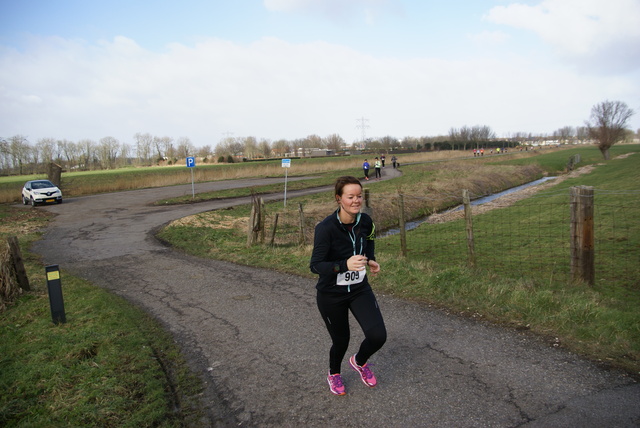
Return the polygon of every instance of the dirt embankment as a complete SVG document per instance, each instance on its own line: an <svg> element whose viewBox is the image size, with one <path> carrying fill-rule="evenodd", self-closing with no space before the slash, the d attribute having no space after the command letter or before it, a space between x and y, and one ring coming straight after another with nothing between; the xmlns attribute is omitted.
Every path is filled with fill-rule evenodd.
<svg viewBox="0 0 640 428"><path fill-rule="evenodd" d="M595 167L595 165L587 165L551 180L540 184L528 187L518 191L513 192L483 204L472 207L472 213L475 215L484 213L496 209L512 205L521 200L531 197L537 193L550 188L567 179L590 173ZM457 211L445 212L433 214L429 218L428 223L441 223L460 219L464 217L464 213L461 209Z"/></svg>

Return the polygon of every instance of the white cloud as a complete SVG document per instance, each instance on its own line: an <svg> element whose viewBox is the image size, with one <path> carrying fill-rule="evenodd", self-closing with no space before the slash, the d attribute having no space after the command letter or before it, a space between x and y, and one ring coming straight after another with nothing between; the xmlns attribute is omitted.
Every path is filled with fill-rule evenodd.
<svg viewBox="0 0 640 428"><path fill-rule="evenodd" d="M263 0L264 5L267 10L278 12L298 12L312 14L318 14L332 21L346 22L356 18L360 18L368 25L374 25L375 19L384 8L391 5L392 0Z"/></svg>
<svg viewBox="0 0 640 428"><path fill-rule="evenodd" d="M502 31L484 31L476 34L470 35L470 39L476 43L482 45L500 45L508 41L511 37L510 35Z"/></svg>
<svg viewBox="0 0 640 428"><path fill-rule="evenodd" d="M315 133L322 136L337 133L350 142L360 137L356 119L363 116L369 119L368 136L416 136L446 134L450 128L466 125L488 125L501 134L511 132L550 132L563 126L581 126L592 105L604 99L633 99L639 96L637 83L624 78L580 77L558 67L537 64L527 59L450 61L425 58L408 60L373 57L343 46L321 42L297 44L274 38L264 38L249 44L239 44L219 39L209 39L192 46L172 44L161 54L145 50L128 38L119 37L93 45L84 42L58 39L41 39L23 52L0 50L0 137L24 134L32 141L46 137L74 140L111 136L128 143L136 132L148 132L158 136L189 137L197 146L216 145L228 131L240 136L296 139Z"/></svg>
<svg viewBox="0 0 640 428"><path fill-rule="evenodd" d="M532 31L555 49L562 56L583 66L595 67L599 70L620 71L636 70L640 68L640 6L639 0L544 0L532 6L518 3L492 8L484 18L492 22Z"/></svg>

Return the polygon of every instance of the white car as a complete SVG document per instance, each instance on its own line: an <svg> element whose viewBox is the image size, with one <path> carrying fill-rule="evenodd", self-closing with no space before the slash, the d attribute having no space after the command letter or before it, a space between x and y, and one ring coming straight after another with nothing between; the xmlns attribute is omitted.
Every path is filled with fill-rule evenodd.
<svg viewBox="0 0 640 428"><path fill-rule="evenodd" d="M60 189L48 180L33 180L25 183L25 184L22 190L22 200L25 205L30 204L34 207L36 204L53 203L62 203L62 193Z"/></svg>

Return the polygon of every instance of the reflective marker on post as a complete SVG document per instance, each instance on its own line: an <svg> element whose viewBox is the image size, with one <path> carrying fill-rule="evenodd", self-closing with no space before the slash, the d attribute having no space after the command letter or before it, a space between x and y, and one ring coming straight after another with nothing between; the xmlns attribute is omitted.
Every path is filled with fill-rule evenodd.
<svg viewBox="0 0 640 428"><path fill-rule="evenodd" d="M51 265L45 267L50 305L52 317L54 324L65 323L66 319L63 297L61 287L60 273L58 265Z"/></svg>

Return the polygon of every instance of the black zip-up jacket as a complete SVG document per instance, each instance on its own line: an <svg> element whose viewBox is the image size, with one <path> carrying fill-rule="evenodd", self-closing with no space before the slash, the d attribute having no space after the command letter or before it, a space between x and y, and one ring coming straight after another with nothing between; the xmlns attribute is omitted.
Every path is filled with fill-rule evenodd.
<svg viewBox="0 0 640 428"><path fill-rule="evenodd" d="M349 287L337 285L337 277L339 273L348 272L347 260L354 255L364 255L370 260L375 260L375 226L370 216L364 213L359 214L354 224L348 225L342 224L338 216L338 209L333 214L327 217L315 227L314 246L310 262L310 271L320 275L316 287L320 291L343 293L352 292L363 287L370 287L366 275L362 282Z"/></svg>

